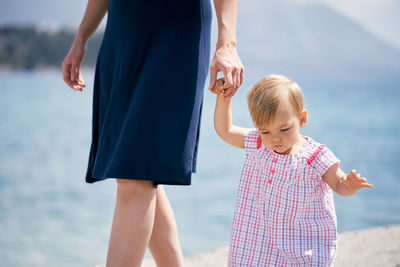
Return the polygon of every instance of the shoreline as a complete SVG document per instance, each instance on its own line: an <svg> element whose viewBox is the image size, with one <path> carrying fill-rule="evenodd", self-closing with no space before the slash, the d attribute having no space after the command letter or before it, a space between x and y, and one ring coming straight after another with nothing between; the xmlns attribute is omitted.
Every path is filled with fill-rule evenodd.
<svg viewBox="0 0 400 267"><path fill-rule="evenodd" d="M371 267L382 266L400 267L400 224L398 225L391 225L364 229L360 230L344 232L339 232L339 237L337 255L335 267ZM186 267L212 267L227 266L228 246L226 246L210 252L205 252L187 256L184 257ZM145 258L141 267L156 267L155 261L151 258ZM94 267L102 267L105 265L98 265Z"/></svg>

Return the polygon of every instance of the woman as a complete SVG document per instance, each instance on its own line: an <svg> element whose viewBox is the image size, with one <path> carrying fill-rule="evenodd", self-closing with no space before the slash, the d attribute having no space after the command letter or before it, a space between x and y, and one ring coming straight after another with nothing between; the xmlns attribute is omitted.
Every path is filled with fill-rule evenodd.
<svg viewBox="0 0 400 267"><path fill-rule="evenodd" d="M208 70L210 42L211 10L209 0L174 0L170 1L156 0L147 1L99 0L89 0L84 16L71 48L62 65L64 80L72 89L81 91L85 84L81 75L80 67L85 56L87 43L107 11L108 15L107 23L97 62L94 81L92 139L86 182L91 183L109 178L117 178L117 196L107 256L107 266L140 266L148 246L158 266L183 266L183 259L173 213L164 190L159 184L190 185L192 172L196 172L196 162L200 123L203 89ZM243 81L243 67L236 50L236 30L237 0L213 0L218 20L218 39L210 70L210 82L209 89L213 87L219 70L224 73L226 95L233 95Z"/></svg>

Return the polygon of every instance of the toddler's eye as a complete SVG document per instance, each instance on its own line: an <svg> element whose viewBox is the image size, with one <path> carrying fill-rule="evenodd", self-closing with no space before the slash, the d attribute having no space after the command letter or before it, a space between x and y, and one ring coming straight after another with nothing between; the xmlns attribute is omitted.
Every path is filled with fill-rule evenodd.
<svg viewBox="0 0 400 267"><path fill-rule="evenodd" d="M263 131L265 132L260 132L265 135L265 134L269 134L269 132L267 131Z"/></svg>
<svg viewBox="0 0 400 267"><path fill-rule="evenodd" d="M281 129L282 132L288 131L290 128L284 128L286 129Z"/></svg>

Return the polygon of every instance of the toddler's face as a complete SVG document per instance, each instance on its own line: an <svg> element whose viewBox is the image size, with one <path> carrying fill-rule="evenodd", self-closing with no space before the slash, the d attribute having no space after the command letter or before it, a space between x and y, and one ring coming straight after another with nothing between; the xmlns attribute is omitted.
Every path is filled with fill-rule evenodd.
<svg viewBox="0 0 400 267"><path fill-rule="evenodd" d="M278 109L273 119L267 124L263 126L258 128L263 143L267 148L271 149L280 154L290 154L297 151L297 150L302 144L302 138L300 134L300 128L304 127L306 120L307 112L305 109L299 116L291 105L287 104L281 104Z"/></svg>

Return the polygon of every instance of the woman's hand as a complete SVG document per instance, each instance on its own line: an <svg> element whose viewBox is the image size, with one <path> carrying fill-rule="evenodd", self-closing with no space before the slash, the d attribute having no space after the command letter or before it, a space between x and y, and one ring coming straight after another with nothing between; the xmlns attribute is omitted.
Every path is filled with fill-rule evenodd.
<svg viewBox="0 0 400 267"><path fill-rule="evenodd" d="M209 90L212 90L214 88L216 81L218 72L222 71L224 76L224 97L230 97L234 95L242 83L243 82L244 70L243 65L237 53L236 46L232 44L225 44L218 47L217 48L211 63L210 70L210 81Z"/></svg>
<svg viewBox="0 0 400 267"><path fill-rule="evenodd" d="M85 83L82 77L81 72L81 65L85 57L87 49L86 43L80 43L75 41L72 46L69 52L65 58L62 64L63 78L66 84L73 89L82 91L82 88L85 87Z"/></svg>

